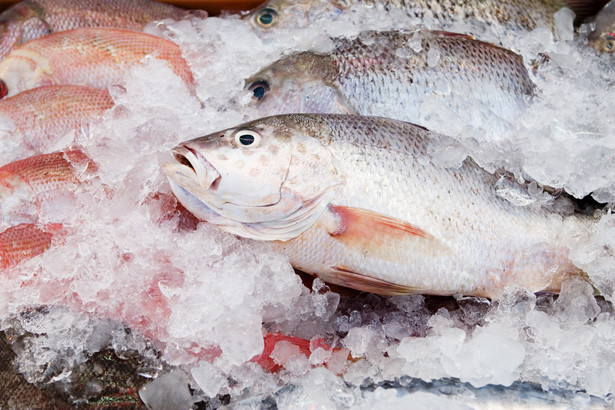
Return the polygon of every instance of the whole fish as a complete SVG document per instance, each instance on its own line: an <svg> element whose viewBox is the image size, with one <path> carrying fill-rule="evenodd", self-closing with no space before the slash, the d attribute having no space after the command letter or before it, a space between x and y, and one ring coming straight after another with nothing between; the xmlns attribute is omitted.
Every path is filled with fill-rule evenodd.
<svg viewBox="0 0 615 410"><path fill-rule="evenodd" d="M70 192L75 190L81 177L89 175L97 169L95 165L82 151L75 149L65 151L38 155L15 161L0 167L0 207L3 226L12 226L24 223L37 223L42 209L49 211L56 207L61 207L65 205L64 199Z"/></svg>
<svg viewBox="0 0 615 410"><path fill-rule="evenodd" d="M42 86L68 84L104 88L121 83L124 74L130 67L140 63L143 58L148 57L166 60L173 72L189 85L193 85L193 76L177 45L171 41L143 33L119 29L105 28L81 28L53 34L33 40L14 49L0 64L0 97L11 96L26 90Z"/></svg>
<svg viewBox="0 0 615 410"><path fill-rule="evenodd" d="M575 214L562 215L541 207L521 207L495 194L504 177L487 173L468 157L459 168L448 168L439 162L440 155L456 145L452 139L409 123L384 118L347 115L290 114L261 119L180 144L173 151L177 162L163 165L172 189L182 204L199 218L217 225L224 230L248 238L268 241L287 254L294 267L330 282L360 290L390 295L417 293L441 295L463 294L496 298L507 287L520 287L533 291L557 291L566 275L581 273L566 257L573 233L586 233L593 220ZM524 186L516 186L519 193L528 192Z"/></svg>
<svg viewBox="0 0 615 410"><path fill-rule="evenodd" d="M500 1L486 0L455 0L451 1L401 0L270 0L247 15L254 26L261 30L267 30L273 27L307 27L320 19L334 20L342 13L349 12L353 7L380 8L390 13L403 13L409 17L418 21L433 21L438 28L446 28L457 22L461 22L484 26L498 24L518 30L530 31L538 27L554 28L554 14L563 7L571 8L575 13L578 21L593 14L605 4L606 0L504 0Z"/></svg>
<svg viewBox="0 0 615 410"><path fill-rule="evenodd" d="M508 128L523 111L534 89L521 56L503 48L476 40L469 36L439 31L418 30L411 32L367 32L353 40L338 39L334 50L328 54L302 52L283 58L246 80L246 88L253 94L253 101L262 115L273 115L279 113L351 113L381 116L413 122L443 133L450 130L440 128L442 121L431 112L446 112L450 122L457 124L463 121L499 132Z"/></svg>
<svg viewBox="0 0 615 410"><path fill-rule="evenodd" d="M181 20L194 14L204 18L208 15L204 12L187 11L167 4L149 0L22 0L9 8L0 15L0 60L10 53L15 47L31 40L57 32L83 27L111 27L137 31L142 31L146 24L153 21L165 19Z"/></svg>
<svg viewBox="0 0 615 410"><path fill-rule="evenodd" d="M615 0L611 0L595 17L593 21L594 28L588 36L589 44L593 47L600 51L610 53L615 52Z"/></svg>
<svg viewBox="0 0 615 410"><path fill-rule="evenodd" d="M0 101L0 152L4 161L19 159L39 153L43 153L63 147L57 147L61 142L62 138L72 133L86 132L90 124L99 119L105 111L112 107L114 103L107 90L71 85L61 85L35 88L4 99Z"/></svg>

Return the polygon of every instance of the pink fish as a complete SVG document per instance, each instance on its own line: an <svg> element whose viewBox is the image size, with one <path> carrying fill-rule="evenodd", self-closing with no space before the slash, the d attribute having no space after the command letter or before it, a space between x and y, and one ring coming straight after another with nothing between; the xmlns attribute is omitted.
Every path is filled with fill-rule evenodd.
<svg viewBox="0 0 615 410"><path fill-rule="evenodd" d="M6 140L7 152L2 152L4 158L15 155L44 153L54 149L61 139L69 133L84 132L92 122L99 119L105 111L113 106L114 102L106 90L80 86L62 85L35 88L7 98L0 101L0 121L8 122L5 129L0 131L0 141Z"/></svg>
<svg viewBox="0 0 615 410"><path fill-rule="evenodd" d="M180 48L173 42L148 34L126 30L107 28L80 28L51 35L31 41L13 50L0 64L0 97L11 96L26 90L43 86L66 84L81 85L99 88L104 88L122 83L122 79L127 70L139 63L146 57L155 58L167 61L171 69L191 87L195 81L187 63L182 56Z"/></svg>
<svg viewBox="0 0 615 410"><path fill-rule="evenodd" d="M181 20L190 16L206 17L207 13L203 11L188 11L166 4L149 0L36 0L23 0L4 11L0 16L0 60L7 56L15 47L32 40L53 33L83 27L110 27L141 31L146 24L152 21L167 19Z"/></svg>

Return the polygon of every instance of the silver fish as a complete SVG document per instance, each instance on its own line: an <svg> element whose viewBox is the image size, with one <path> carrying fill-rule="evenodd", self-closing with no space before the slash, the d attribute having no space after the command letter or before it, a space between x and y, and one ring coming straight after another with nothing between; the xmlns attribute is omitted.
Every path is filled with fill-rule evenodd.
<svg viewBox="0 0 615 410"><path fill-rule="evenodd" d="M510 51L465 35L436 31L419 30L410 32L365 32L355 40L337 39L335 49L328 54L303 52L283 58L246 80L246 88L252 95L261 115L272 115L280 113L350 113L381 116L413 122L439 132L452 133L450 129L440 128L444 122L437 116L444 111L449 122L462 123L500 133L508 129L523 111L534 91L534 86L524 65L522 57Z"/></svg>
<svg viewBox="0 0 615 410"><path fill-rule="evenodd" d="M565 276L581 274L566 256L576 234L588 233L594 219L574 214L564 214L538 206L517 206L496 193L496 187L504 183L527 195L527 189L503 175L490 175L467 157L459 167L449 168L438 159L457 144L454 140L409 123L384 118L341 115L290 114L261 119L180 144L173 151L177 162L165 164L164 169L173 191L181 203L197 217L215 224L226 231L243 237L267 241L287 254L294 267L322 278L327 282L387 295L415 293L443 295L462 294L497 298L505 288L519 287L533 291L547 290L558 291Z"/></svg>
<svg viewBox="0 0 615 410"><path fill-rule="evenodd" d="M247 16L255 27L265 31L275 27L306 27L320 19L334 20L341 13L348 12L352 7L379 8L391 13L403 13L409 17L418 21L428 20L435 22L437 28L445 28L456 22L462 21L477 26L486 26L498 24L517 30L530 31L540 26L554 29L554 14L563 7L569 7L575 12L577 19L582 19L595 13L604 5L605 0L503 0L499 1L485 0L455 0L449 1L417 0L270 0L263 5L255 9Z"/></svg>

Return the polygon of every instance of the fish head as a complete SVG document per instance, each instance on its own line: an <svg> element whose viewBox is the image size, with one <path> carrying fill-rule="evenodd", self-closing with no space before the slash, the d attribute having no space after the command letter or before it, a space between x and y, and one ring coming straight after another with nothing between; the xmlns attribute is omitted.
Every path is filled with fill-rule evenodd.
<svg viewBox="0 0 615 410"><path fill-rule="evenodd" d="M353 113L354 111L341 97L335 82L337 75L335 63L331 56L308 52L302 52L281 59L252 76L245 81L245 88L252 96L252 104L264 115L272 115L282 113Z"/></svg>
<svg viewBox="0 0 615 410"><path fill-rule="evenodd" d="M286 240L294 238L313 224L332 198L341 182L328 151L318 139L311 135L296 116L289 115L265 118L179 144L172 152L177 162L165 164L164 169L173 191L180 202L197 217L217 225L229 232L253 239L270 240Z"/></svg>
<svg viewBox="0 0 615 410"><path fill-rule="evenodd" d="M323 12L330 14L337 14L341 11L336 2L332 1L314 0L270 0L262 5L254 9L243 18L249 20L257 32L264 33L268 32L271 28L279 28L284 29L289 28L306 27Z"/></svg>

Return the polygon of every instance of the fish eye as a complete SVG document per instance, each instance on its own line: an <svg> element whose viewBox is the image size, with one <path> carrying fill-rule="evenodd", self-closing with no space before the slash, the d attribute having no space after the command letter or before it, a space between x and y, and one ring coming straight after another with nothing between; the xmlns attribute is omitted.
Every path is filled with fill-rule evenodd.
<svg viewBox="0 0 615 410"><path fill-rule="evenodd" d="M235 141L238 146L243 147L248 147L253 148L259 145L261 138L260 134L256 132L249 130L239 130L235 135Z"/></svg>
<svg viewBox="0 0 615 410"><path fill-rule="evenodd" d="M268 8L264 8L256 13L254 18L255 18L256 23L260 26L264 28L269 28L277 21L278 13L274 9Z"/></svg>
<svg viewBox="0 0 615 410"><path fill-rule="evenodd" d="M615 40L607 40L604 45L606 49L606 51L611 52L615 50Z"/></svg>
<svg viewBox="0 0 615 410"><path fill-rule="evenodd" d="M8 88L6 84L3 80L0 80L0 99L4 98L8 93L9 92Z"/></svg>
<svg viewBox="0 0 615 410"><path fill-rule="evenodd" d="M259 101L263 99L266 95L270 88L268 83L264 80L260 80L255 82L250 85L249 90L253 93L253 97L255 98Z"/></svg>

